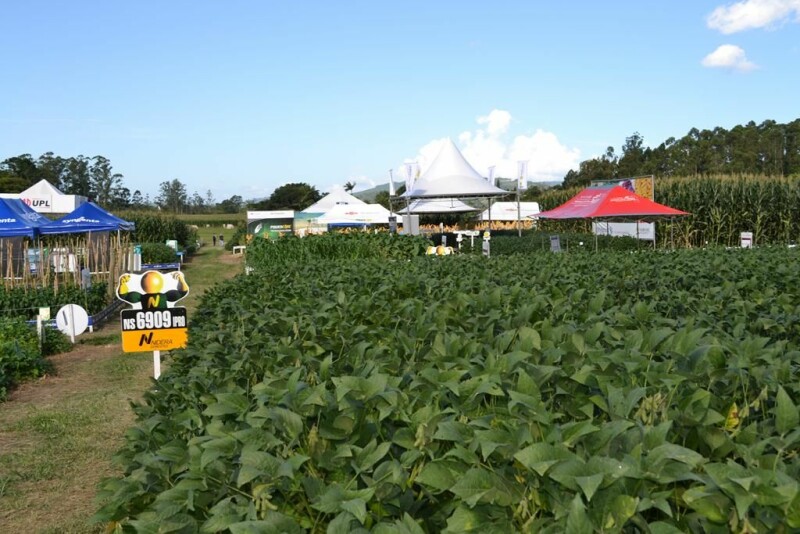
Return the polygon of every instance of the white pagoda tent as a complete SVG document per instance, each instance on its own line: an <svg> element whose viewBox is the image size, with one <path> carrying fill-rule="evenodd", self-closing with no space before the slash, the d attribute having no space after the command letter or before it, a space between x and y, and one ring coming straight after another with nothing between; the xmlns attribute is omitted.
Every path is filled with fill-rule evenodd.
<svg viewBox="0 0 800 534"><path fill-rule="evenodd" d="M347 206L366 205L365 202L350 194L342 189L335 189L315 203L301 211L308 213L326 213L336 206L343 205Z"/></svg>
<svg viewBox="0 0 800 534"><path fill-rule="evenodd" d="M410 191L406 191L401 197L411 200L416 199L449 199L504 196L510 193L494 186L481 176L467 161L451 139L447 139L439 153L426 171L414 184Z"/></svg>

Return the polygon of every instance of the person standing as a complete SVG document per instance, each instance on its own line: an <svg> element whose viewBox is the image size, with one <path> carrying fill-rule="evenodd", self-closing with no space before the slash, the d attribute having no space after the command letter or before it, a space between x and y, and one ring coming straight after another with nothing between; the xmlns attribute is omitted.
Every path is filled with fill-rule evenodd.
<svg viewBox="0 0 800 534"><path fill-rule="evenodd" d="M81 264L80 268L81 282L81 287L84 291L90 289L92 284L91 279L91 272L89 268L85 264Z"/></svg>
<svg viewBox="0 0 800 534"><path fill-rule="evenodd" d="M216 245L217 238L216 234L212 234L212 243L215 248Z"/></svg>
<svg viewBox="0 0 800 534"><path fill-rule="evenodd" d="M220 246L224 248L224 239L222 234L220 234L219 237L219 242Z"/></svg>

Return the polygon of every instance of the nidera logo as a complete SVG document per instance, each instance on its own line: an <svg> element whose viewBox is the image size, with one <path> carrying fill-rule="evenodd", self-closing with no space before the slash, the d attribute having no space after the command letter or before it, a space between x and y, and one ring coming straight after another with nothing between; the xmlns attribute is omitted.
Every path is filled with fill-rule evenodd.
<svg viewBox="0 0 800 534"><path fill-rule="evenodd" d="M142 334L140 338L139 345L139 346L143 346L145 344L151 344L153 339L153 333L152 331L147 334Z"/></svg>

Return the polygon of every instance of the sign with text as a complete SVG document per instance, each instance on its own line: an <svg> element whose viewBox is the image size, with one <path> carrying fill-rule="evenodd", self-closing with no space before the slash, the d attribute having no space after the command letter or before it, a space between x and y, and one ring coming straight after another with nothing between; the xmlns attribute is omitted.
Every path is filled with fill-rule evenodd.
<svg viewBox="0 0 800 534"><path fill-rule="evenodd" d="M185 347L187 343L187 313L185 308L173 306L189 293L189 287L180 271L164 274L157 271L148 271L141 274L126 273L120 276L116 291L119 299L132 305L133 309L121 311L122 348L124 352L141 352L171 350Z"/></svg>
<svg viewBox="0 0 800 534"><path fill-rule="evenodd" d="M122 347L124 352L146 352L159 350L171 350L185 347L187 342L187 315L186 310L183 306L158 310L125 310L121 312L122 330Z"/></svg>

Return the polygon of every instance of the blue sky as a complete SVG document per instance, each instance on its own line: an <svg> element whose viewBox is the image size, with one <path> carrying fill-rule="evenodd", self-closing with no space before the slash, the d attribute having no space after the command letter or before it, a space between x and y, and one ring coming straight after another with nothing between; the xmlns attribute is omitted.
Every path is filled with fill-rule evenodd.
<svg viewBox="0 0 800 534"><path fill-rule="evenodd" d="M581 161L602 154L610 144L618 153L627 136L639 131L648 147L685 134L692 128L731 127L753 120L787 122L800 117L800 0L555 2L494 1L316 2L221 1L119 2L98 1L64 2L5 2L0 29L0 61L4 74L0 89L0 160L20 153L107 156L130 189L156 195L159 182L176 178L203 195L209 188L218 201L239 193L245 198L264 197L281 184L303 180L323 191L352 180L362 189L386 181L390 167L399 175L404 161L419 161L423 172L444 138L453 138L479 173L495 164L499 176L513 175L517 160L527 159L530 181L558 179Z"/></svg>

